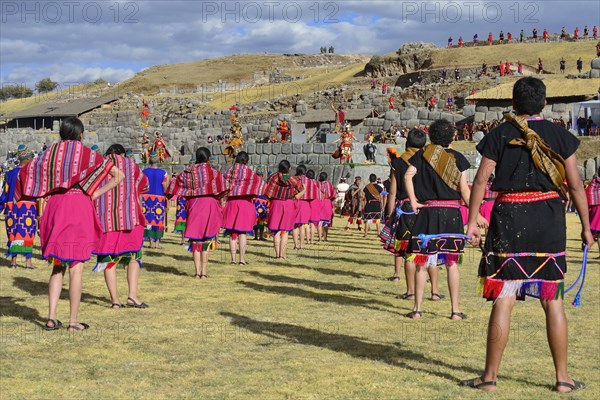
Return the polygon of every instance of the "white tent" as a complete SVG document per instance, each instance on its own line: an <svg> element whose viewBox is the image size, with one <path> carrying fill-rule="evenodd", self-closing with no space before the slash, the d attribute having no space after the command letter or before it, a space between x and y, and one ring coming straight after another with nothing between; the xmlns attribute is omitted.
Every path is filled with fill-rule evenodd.
<svg viewBox="0 0 600 400"><path fill-rule="evenodd" d="M577 131L578 129L577 123L577 119L581 116L585 117L586 119L591 116L593 121L594 121L594 125L598 126L600 123L600 100L592 100L588 101L581 102L572 104L572 128Z"/></svg>

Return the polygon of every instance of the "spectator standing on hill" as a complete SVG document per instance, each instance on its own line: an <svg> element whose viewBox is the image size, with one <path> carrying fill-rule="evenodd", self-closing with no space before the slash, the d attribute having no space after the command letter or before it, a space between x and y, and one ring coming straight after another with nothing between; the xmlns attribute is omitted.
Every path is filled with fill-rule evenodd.
<svg viewBox="0 0 600 400"><path fill-rule="evenodd" d="M521 44L524 40L524 31L525 30L521 29L520 34L520 42Z"/></svg>
<svg viewBox="0 0 600 400"><path fill-rule="evenodd" d="M459 80L460 78L460 71L458 67L456 67L454 71L455 79L455 80Z"/></svg>
<svg viewBox="0 0 600 400"><path fill-rule="evenodd" d="M580 56L577 61L577 69L579 73L581 73L583 66L583 62Z"/></svg>
<svg viewBox="0 0 600 400"><path fill-rule="evenodd" d="M566 28L563 26L561 30L561 34L560 37L561 41L567 40L566 39Z"/></svg>
<svg viewBox="0 0 600 400"><path fill-rule="evenodd" d="M544 29L543 34L543 40L545 43L549 41L549 34L547 29Z"/></svg>
<svg viewBox="0 0 600 400"><path fill-rule="evenodd" d="M493 36L492 32L489 32L488 37L488 45L492 45L493 43Z"/></svg>
<svg viewBox="0 0 600 400"><path fill-rule="evenodd" d="M462 36L459 36L458 43L458 47L461 48L463 47L463 40Z"/></svg>
<svg viewBox="0 0 600 400"><path fill-rule="evenodd" d="M586 40L589 38L589 29L587 25L584 26L583 35L583 39Z"/></svg>
<svg viewBox="0 0 600 400"><path fill-rule="evenodd" d="M538 36L538 32L537 28L533 28L532 32L533 40L536 44Z"/></svg>
<svg viewBox="0 0 600 400"><path fill-rule="evenodd" d="M541 74L543 71L543 63L541 58L538 58L538 65L537 74Z"/></svg>
<svg viewBox="0 0 600 400"><path fill-rule="evenodd" d="M477 46L478 42L478 34L476 34L478 33L474 34L473 39L473 46Z"/></svg>
<svg viewBox="0 0 600 400"><path fill-rule="evenodd" d="M499 40L501 44L504 44L504 38L505 40L504 32L501 30L499 34Z"/></svg>
<svg viewBox="0 0 600 400"><path fill-rule="evenodd" d="M576 43L579 39L579 33L580 31L578 27L576 27L574 31L574 35L573 37L575 42L576 40Z"/></svg>
<svg viewBox="0 0 600 400"><path fill-rule="evenodd" d="M598 37L598 27L596 26L594 26L592 30L592 35L594 40L596 40Z"/></svg>
<svg viewBox="0 0 600 400"><path fill-rule="evenodd" d="M448 48L452 47L452 45L453 39L451 35L448 39L448 42L447 47L450 47Z"/></svg>
<svg viewBox="0 0 600 400"><path fill-rule="evenodd" d="M504 76L505 70L505 65L501 60L499 63L499 73L501 77Z"/></svg>
<svg viewBox="0 0 600 400"><path fill-rule="evenodd" d="M563 75L565 72L566 62L563 57L562 59L561 57L560 64L560 71Z"/></svg>
<svg viewBox="0 0 600 400"><path fill-rule="evenodd" d="M511 74L510 70L511 68L511 64L509 60L506 60L505 65L505 75L509 75Z"/></svg>
<svg viewBox="0 0 600 400"><path fill-rule="evenodd" d="M443 69L441 73L440 79L441 83L445 83L447 76L447 70L445 69Z"/></svg>
<svg viewBox="0 0 600 400"><path fill-rule="evenodd" d="M387 83L384 82L382 85L382 94L385 94L383 95L387 94Z"/></svg>
<svg viewBox="0 0 600 400"><path fill-rule="evenodd" d="M512 43L513 39L512 33L510 32L508 32L507 35L507 41L510 45Z"/></svg>
<svg viewBox="0 0 600 400"><path fill-rule="evenodd" d="M521 62L519 61L517 61L517 71L519 75L522 75L523 73L523 66Z"/></svg>

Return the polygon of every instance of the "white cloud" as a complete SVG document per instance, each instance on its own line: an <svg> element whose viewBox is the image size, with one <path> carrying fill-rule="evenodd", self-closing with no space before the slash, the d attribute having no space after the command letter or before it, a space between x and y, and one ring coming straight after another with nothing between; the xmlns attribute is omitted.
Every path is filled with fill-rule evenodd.
<svg viewBox="0 0 600 400"><path fill-rule="evenodd" d="M48 76L60 81L94 80L97 76L111 81L124 79L140 68L159 64L183 62L238 53L284 53L289 52L316 53L322 45L333 45L337 53L385 53L398 49L402 43L419 40L433 42L443 46L448 36L471 38L476 31L481 38L491 30L497 35L500 30L518 32L522 27L529 33L534 26L558 32L564 23L564 15L570 15L569 27L597 24L597 19L590 16L600 14L600 3L591 1L552 2L552 7L540 2L500 2L491 2L501 5L503 14L497 23L488 23L481 11L492 3L484 1L476 2L473 22L469 20L468 1L443 2L421 1L342 1L330 2L294 1L302 10L300 21L290 22L289 18L294 16L291 8L286 21L281 11L289 1L280 0L275 9L273 21L268 21L267 2L253 1L262 8L262 21L252 22L242 14L236 23L236 16L219 11L212 13L207 12L207 3L223 8L223 2L167 1L147 1L129 2L92 2L102 7L102 18L95 24L81 16L82 6L76 10L74 20L69 20L67 10L63 10L62 18L57 23L36 22L28 15L24 24L19 12L6 13L2 17L0 45L0 78L5 81L22 80L29 82ZM464 14L459 22L448 21L441 10L450 3L458 4ZM426 8L438 7L438 15L427 14ZM338 23L323 23L326 17L337 19ZM240 10L249 2L240 1ZM315 15L315 3L319 6L319 14ZM126 21L127 16L138 22ZM115 15L115 3L120 11Z"/></svg>
<svg viewBox="0 0 600 400"><path fill-rule="evenodd" d="M48 77L62 86L71 86L75 84L92 82L97 79L101 78L109 82L118 82L132 77L136 72L131 69L119 69L108 67L87 67L76 64L54 64L38 68L34 68L26 66L13 69L6 77L3 81L3 84L9 83L15 83L24 84L32 88L38 80Z"/></svg>

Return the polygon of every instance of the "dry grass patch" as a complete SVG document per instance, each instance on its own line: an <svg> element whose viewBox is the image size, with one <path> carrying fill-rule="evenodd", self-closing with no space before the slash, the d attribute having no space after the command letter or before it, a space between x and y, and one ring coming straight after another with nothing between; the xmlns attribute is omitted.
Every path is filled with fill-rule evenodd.
<svg viewBox="0 0 600 400"><path fill-rule="evenodd" d="M4 261L0 270L1 345L0 350L0 391L3 399L65 397L100 398L305 399L389 399L401 397L424 399L454 398L477 399L485 394L457 387L458 380L476 376L484 365L485 333L490 306L476 294L478 251L469 248L462 270L461 305L470 318L462 323L449 321L450 301L425 302L424 319L415 322L402 316L411 310L412 303L397 299L405 286L385 280L392 273L392 257L382 250L374 236L365 241L357 231L342 232L343 220L336 219L330 242L311 246L301 255L290 251L289 261L272 260L270 243L250 240L250 266L231 266L226 243L211 256L208 281L194 280L191 258L174 234L167 232L163 250L145 250L140 297L151 306L145 310L112 310L102 275L91 273L91 262L86 267L80 320L91 324L91 329L85 333L45 332L41 329L46 314L48 269L42 261L36 261L37 270L9 269ZM555 379L544 332L542 311L537 301L529 300L516 306L513 318L512 333L500 375L497 399L532 398L560 398L549 390ZM591 262L581 308L566 307L570 325L570 368L574 378L585 380L589 387L575 398L594 399L600 394L599 294L600 283L597 260ZM573 281L580 269L581 257L575 215L569 214L569 283ZM59 306L59 317L64 323L69 315L66 290ZM125 271L117 273L122 301L126 299ZM442 283L441 292L447 295L447 288ZM445 282L443 270L439 281Z"/></svg>

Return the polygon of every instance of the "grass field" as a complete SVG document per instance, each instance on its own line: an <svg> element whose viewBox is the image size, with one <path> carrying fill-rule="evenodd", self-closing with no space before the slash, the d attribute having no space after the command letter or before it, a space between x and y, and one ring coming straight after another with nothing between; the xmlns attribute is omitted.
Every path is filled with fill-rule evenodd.
<svg viewBox="0 0 600 400"><path fill-rule="evenodd" d="M492 46L482 45L475 47L440 49L432 53L434 67L470 65L480 65L484 62L491 66L510 60L512 65L516 65L518 60L527 65L537 68L538 62L538 56L542 58L544 69L549 72L559 74L559 61L564 57L566 64L566 74L577 73L576 61L580 56L584 62L584 71L590 71L590 61L595 55L595 46L597 42L590 40L589 41L552 43L518 43L507 45L496 45Z"/></svg>
<svg viewBox="0 0 600 400"><path fill-rule="evenodd" d="M42 260L36 260L37 270L9 269L3 260L0 271L0 391L2 399L97 398L173 399L186 398L219 399L396 399L492 398L481 392L457 387L458 380L477 376L484 363L486 327L490 306L476 294L478 252L468 248L462 269L461 308L470 318L462 323L449 321L449 300L425 303L424 318L415 322L404 317L413 305L397 298L405 286L384 280L392 273L392 257L382 250L374 236L365 241L358 232L343 232L341 219L336 219L329 243L315 244L301 255L291 252L289 261L272 260L270 242L250 241L250 266L231 266L226 243L210 257L209 280L194 280L191 258L173 233L167 232L163 250L145 251L140 298L151 306L147 310L112 309L102 275L91 273L91 262L86 265L80 320L92 326L84 333L46 332L41 329L46 317L48 268ZM528 300L515 308L511 337L503 362L496 399L565 399L549 390L555 379L544 330L543 311L536 300ZM600 395L600 331L600 280L597 260L591 260L581 308L566 306L570 327L570 370L574 378L587 382L588 389L567 398L594 399ZM567 283L573 282L582 262L576 216L568 214L568 259L570 263ZM65 289L59 308L59 320L68 321L68 295ZM121 299L126 300L125 271L119 271ZM5 244L6 237L3 228L0 240ZM442 283L441 292L447 295L447 288Z"/></svg>

